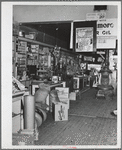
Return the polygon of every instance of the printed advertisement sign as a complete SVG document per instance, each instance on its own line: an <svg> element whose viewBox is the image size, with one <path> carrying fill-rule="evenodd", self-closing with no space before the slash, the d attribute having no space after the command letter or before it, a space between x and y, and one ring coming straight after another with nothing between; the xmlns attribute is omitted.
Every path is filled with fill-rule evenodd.
<svg viewBox="0 0 122 150"><path fill-rule="evenodd" d="M84 28L76 28L76 52L87 51L93 51L93 27L88 27Z"/></svg>
<svg viewBox="0 0 122 150"><path fill-rule="evenodd" d="M110 37L117 38L117 19L108 19L104 21L97 21L97 37L101 37L100 36L104 37L108 37L109 38Z"/></svg>
<svg viewBox="0 0 122 150"><path fill-rule="evenodd" d="M97 48L100 49L104 48L105 49L109 49L114 48L116 47L117 31L117 19L108 19L105 21L97 21Z"/></svg>

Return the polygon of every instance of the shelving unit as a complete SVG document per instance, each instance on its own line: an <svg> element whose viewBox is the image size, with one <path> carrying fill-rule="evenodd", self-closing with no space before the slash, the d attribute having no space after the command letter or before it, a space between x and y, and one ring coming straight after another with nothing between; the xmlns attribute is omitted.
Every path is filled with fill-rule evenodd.
<svg viewBox="0 0 122 150"><path fill-rule="evenodd" d="M38 72L42 72L40 73L47 71L47 67L48 68L53 66L53 58L49 52L49 49L54 49L55 47L55 46L44 43L30 39L18 36L15 36L14 45L14 52L13 61L14 75L18 80L18 75L22 76L24 71L27 72L27 65L36 65L37 69L38 67ZM66 56L66 60L68 58L67 55L71 55L69 56L73 57L77 56L77 53L73 52L69 50L69 51L63 48L60 48L60 52L62 57ZM30 51L32 50L32 46L38 47L37 51ZM43 49L47 49L47 50L46 54L45 51L43 54ZM20 80L24 80L26 79L22 79Z"/></svg>
<svg viewBox="0 0 122 150"><path fill-rule="evenodd" d="M41 60L39 60L40 52L39 54L40 46L42 47L40 48L46 47L53 48L53 46L51 45L46 44L33 40L22 37L16 36L14 36L13 39L14 39L13 42L13 73L14 77L18 79L18 76L21 76L22 77L24 70L26 74L28 70L27 66L30 65L34 66L35 65L38 69L39 65L39 62L41 62ZM34 49L38 50L35 52L31 50L36 50ZM47 62L48 66L49 66L49 64L51 63ZM49 58L47 58L47 61L49 61ZM27 80L25 79L20 79L23 80ZM25 44L25 45L22 44L26 43Z"/></svg>

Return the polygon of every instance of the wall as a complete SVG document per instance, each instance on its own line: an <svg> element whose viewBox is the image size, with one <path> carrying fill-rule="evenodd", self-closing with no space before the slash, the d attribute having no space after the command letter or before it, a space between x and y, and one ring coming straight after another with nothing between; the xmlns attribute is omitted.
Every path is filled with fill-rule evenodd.
<svg viewBox="0 0 122 150"><path fill-rule="evenodd" d="M86 14L89 13L94 13L93 8L94 10L94 5L13 5L13 15L14 21L21 22L38 22L59 21L63 21L80 20L85 20L86 18ZM111 4L109 7L108 5L108 9L106 12L106 18L117 18L117 5L112 6ZM59 43L63 43L63 45L61 45L59 44L60 47L69 48L69 45L66 44L65 41L61 41L63 42L57 42ZM52 44L55 42L50 43L50 42L48 39L49 43L47 44Z"/></svg>
<svg viewBox="0 0 122 150"><path fill-rule="evenodd" d="M13 15L14 21L21 22L35 22L52 21L59 21L76 20L85 20L86 18L86 14L89 13L93 13L94 6L92 5L57 5L49 5L51 6L45 5L38 5L40 6L34 5L14 5L13 8ZM113 5L109 6L108 5L108 10L106 12L106 18L117 18L117 7L116 5L112 6Z"/></svg>

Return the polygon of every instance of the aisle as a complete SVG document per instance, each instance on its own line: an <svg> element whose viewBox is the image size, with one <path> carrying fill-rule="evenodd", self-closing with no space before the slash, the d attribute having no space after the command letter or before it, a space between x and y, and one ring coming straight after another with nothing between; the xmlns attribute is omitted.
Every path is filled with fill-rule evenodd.
<svg viewBox="0 0 122 150"><path fill-rule="evenodd" d="M71 101L70 106L69 114L75 115L86 116L101 117L112 118L116 118L109 113L117 108L117 99L115 95L113 98L113 100L108 101L103 98L100 98L96 99L96 97L97 89L93 88L91 89L86 92L82 94L81 94L79 99L76 100L78 101Z"/></svg>
<svg viewBox="0 0 122 150"><path fill-rule="evenodd" d="M40 134L39 135L39 139L36 143L36 145L116 145L117 143L117 137L116 135L117 131L116 127L117 123L117 118L110 115L111 111L116 108L116 100L115 98L112 100L108 102L103 99L96 100L95 97L96 89L90 89L90 90L82 94L81 93L81 98L76 101L71 101L70 105L68 121L59 122L55 122L52 117L52 114L48 112L48 116L46 121L40 126L39 130Z"/></svg>

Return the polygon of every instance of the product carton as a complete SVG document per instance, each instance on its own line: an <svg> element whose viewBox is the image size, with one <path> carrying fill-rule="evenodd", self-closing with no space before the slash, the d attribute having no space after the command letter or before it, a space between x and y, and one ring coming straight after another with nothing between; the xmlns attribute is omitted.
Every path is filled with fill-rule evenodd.
<svg viewBox="0 0 122 150"><path fill-rule="evenodd" d="M62 98L64 99L67 98L65 99L69 98L69 88L63 87L57 87L55 88L57 91L59 99Z"/></svg>
<svg viewBox="0 0 122 150"><path fill-rule="evenodd" d="M69 98L59 98L60 102L64 104L66 104L67 109L69 109L70 105L70 101Z"/></svg>
<svg viewBox="0 0 122 150"><path fill-rule="evenodd" d="M55 102L57 103L52 103L53 113L53 117L55 121L67 121L68 119L68 112L67 105L63 103L59 102Z"/></svg>
<svg viewBox="0 0 122 150"><path fill-rule="evenodd" d="M69 95L69 100L77 101L76 100L77 93L75 92L71 92Z"/></svg>
<svg viewBox="0 0 122 150"><path fill-rule="evenodd" d="M21 123L20 122L20 115L20 114L13 117L12 118L12 133L18 133L20 130Z"/></svg>

